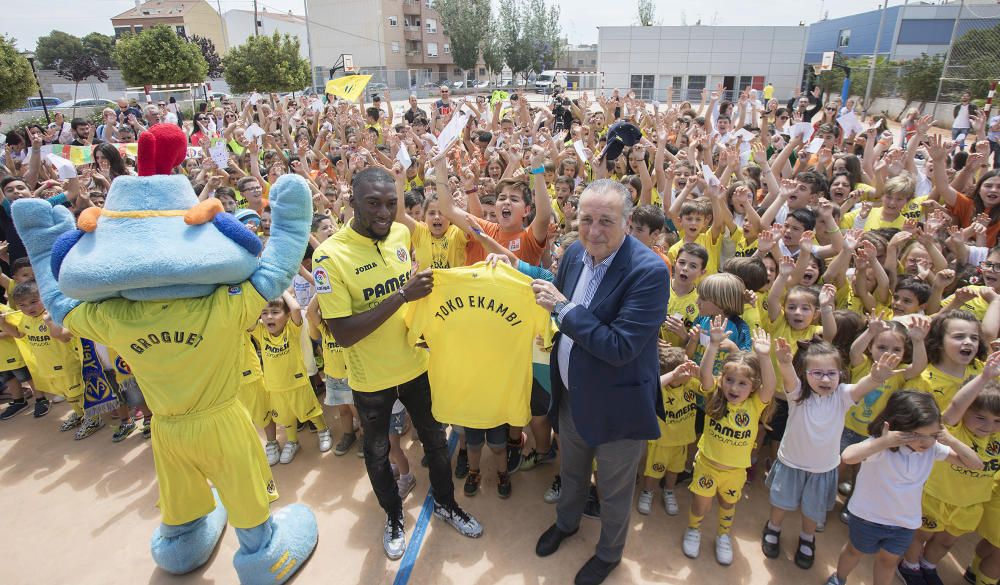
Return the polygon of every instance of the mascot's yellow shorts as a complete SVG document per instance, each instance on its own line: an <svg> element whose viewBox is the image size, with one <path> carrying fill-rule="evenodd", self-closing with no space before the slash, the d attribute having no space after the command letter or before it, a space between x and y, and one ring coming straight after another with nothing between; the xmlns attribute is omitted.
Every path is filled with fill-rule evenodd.
<svg viewBox="0 0 1000 585"><path fill-rule="evenodd" d="M208 514L216 507L209 482L215 486L228 513L229 523L237 528L253 528L263 523L270 515L269 503L279 498L272 475L257 433L244 406L234 399L204 411L180 416L155 415L152 420L152 446L159 488L159 503L163 523L170 525L184 524Z"/></svg>
<svg viewBox="0 0 1000 585"><path fill-rule="evenodd" d="M272 412L270 399L263 382L263 378L260 377L250 382L241 384L238 393L238 397L240 401L246 408L255 427L262 429L272 421Z"/></svg>
<svg viewBox="0 0 1000 585"><path fill-rule="evenodd" d="M293 389L280 391L269 392L270 405L273 410L273 417L276 423L285 427L295 426L300 421L305 422L323 414L322 408L317 399L313 388L309 385L304 385Z"/></svg>

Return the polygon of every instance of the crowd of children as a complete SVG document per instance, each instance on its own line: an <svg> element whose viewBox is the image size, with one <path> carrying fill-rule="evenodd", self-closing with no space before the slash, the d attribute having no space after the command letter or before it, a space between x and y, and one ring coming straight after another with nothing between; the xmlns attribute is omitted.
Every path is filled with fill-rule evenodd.
<svg viewBox="0 0 1000 585"><path fill-rule="evenodd" d="M961 536L974 533L981 539L965 577L973 584L996 584L1000 574L1000 316L1000 169L992 169L985 114L974 114L968 149L934 134L930 117L917 117L901 145L878 117L864 125L804 119L801 101L824 105L817 93L761 103L753 90L728 91L720 87L697 103L648 103L616 90L591 102L585 93L560 111L510 95L461 102L443 95L428 115L415 101L400 115L382 100L365 110L342 100L328 103L265 96L200 112L190 138L198 153L180 167L202 199L216 197L264 239L268 233L267 193L275 178L288 171L304 176L313 190L315 215L301 273L283 297L270 303L245 337L242 401L262 435L269 464L291 464L307 427L316 433L319 451L343 455L362 442L344 355L326 325L314 293L330 285L310 264L315 248L339 230L352 229L351 177L364 167L382 166L396 177L396 220L409 230L415 268L444 270L483 261L504 262L533 277L552 279L563 251L576 239L578 195L596 178L619 179L634 195L629 232L670 266L668 311L660 331L660 366L665 417L658 440L649 442L637 498L638 513L654 515L657 490L667 515L679 515L678 490L687 483L691 494L688 527L678 538L685 556L699 557L703 518L717 501L716 560L732 564L734 544L729 534L746 484L761 480L769 493L770 513L759 540L764 557L779 558L786 515L800 515L793 564L808 571L830 511L849 525L849 536L827 585L843 585L863 555L874 555L874 584L885 585L897 574L908 585L940 585L936 566ZM0 322L0 363L8 402L0 420L27 410L31 391L34 417L45 417L53 400L67 400L74 410L59 428L84 439L101 428L107 415L84 413L81 341L50 321L23 253L7 259L11 276L0 277L7 299ZM548 356L536 350L535 380L530 392L531 421L527 428L462 429L455 471L468 498L481 492L484 443L494 455L499 497L512 494L512 474L558 460L558 441L548 423ZM15 198L42 197L78 210L101 203L116 177L130 173L131 162L112 147L66 182L38 154L46 138L40 128L29 128L3 148L3 218ZM147 438L151 413L114 348L98 348L104 371L119 397L117 443L135 431L141 414ZM401 498L413 490L417 479L399 441L409 427L404 407L397 400L391 424L390 458ZM642 136L611 161L600 157L607 144L622 140L621 121L636 127ZM230 162L221 169L207 147L216 138L229 144ZM596 477L586 515L600 515L600 479ZM2 220L11 255L24 248ZM543 500L559 500L558 474ZM446 126L467 113L470 121L456 132ZM251 125L264 132L260 140L246 133ZM834 96L825 109L843 110Z"/></svg>

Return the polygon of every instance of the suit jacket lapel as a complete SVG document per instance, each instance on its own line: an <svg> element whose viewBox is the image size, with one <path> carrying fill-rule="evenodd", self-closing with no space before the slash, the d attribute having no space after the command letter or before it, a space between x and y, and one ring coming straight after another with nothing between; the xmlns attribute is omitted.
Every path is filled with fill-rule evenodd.
<svg viewBox="0 0 1000 585"><path fill-rule="evenodd" d="M631 237L626 235L625 239L604 276L594 296L589 305L589 309L593 310L600 305L600 304L620 282L631 260L632 247Z"/></svg>

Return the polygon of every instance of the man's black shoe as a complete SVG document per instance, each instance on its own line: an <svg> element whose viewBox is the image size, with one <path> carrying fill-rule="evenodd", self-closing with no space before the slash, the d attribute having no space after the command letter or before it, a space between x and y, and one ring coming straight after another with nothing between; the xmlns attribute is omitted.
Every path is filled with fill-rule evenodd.
<svg viewBox="0 0 1000 585"><path fill-rule="evenodd" d="M557 551L562 541L576 533L578 529L568 532L561 531L555 523L550 528L545 531L540 537L536 545L536 554L540 557L545 557L550 555Z"/></svg>
<svg viewBox="0 0 1000 585"><path fill-rule="evenodd" d="M620 563L620 561L609 563L600 559L595 555L590 558L580 570L577 574L574 581L574 585L599 585L604 582L608 576Z"/></svg>

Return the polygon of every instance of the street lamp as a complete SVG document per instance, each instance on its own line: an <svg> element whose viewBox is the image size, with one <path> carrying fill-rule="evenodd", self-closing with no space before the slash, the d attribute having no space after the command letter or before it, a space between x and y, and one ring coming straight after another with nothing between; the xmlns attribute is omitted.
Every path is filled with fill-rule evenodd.
<svg viewBox="0 0 1000 585"><path fill-rule="evenodd" d="M39 90L39 95L48 125L51 121L47 108L47 105L44 97L41 84L38 78L34 63L35 55L32 51L26 51L22 53L27 59L30 65Z"/></svg>

